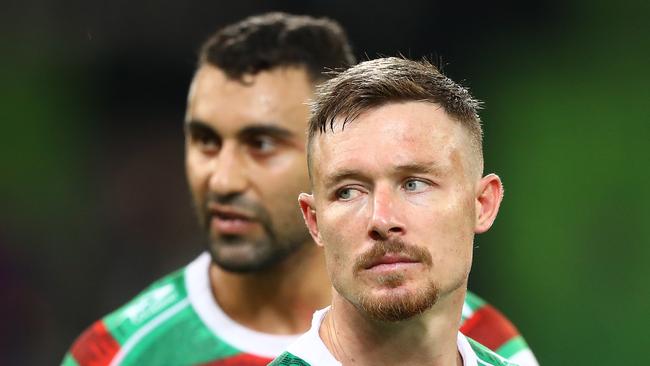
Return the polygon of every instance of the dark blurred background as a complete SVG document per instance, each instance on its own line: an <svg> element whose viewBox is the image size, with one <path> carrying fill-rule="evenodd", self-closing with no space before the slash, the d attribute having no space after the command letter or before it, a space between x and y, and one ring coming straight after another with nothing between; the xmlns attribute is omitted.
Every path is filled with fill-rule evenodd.
<svg viewBox="0 0 650 366"><path fill-rule="evenodd" d="M184 176L182 124L186 95L200 43L216 28L255 13L274 10L329 16L344 24L360 58L401 53L413 57L429 56L443 65L447 74L469 86L487 104L484 112L487 170L497 172L505 182L506 196L496 226L478 239L470 287L502 310L518 325L543 365L639 365L648 363L650 312L650 214L650 183L648 143L650 135L650 2L643 0L618 2L593 0L472 2L411 1L231 1L225 2L39 1L3 2L0 18L0 95L2 130L0 160L0 364L57 364L75 337L94 320L121 305L154 280L188 262L201 250L203 240L194 221Z"/></svg>

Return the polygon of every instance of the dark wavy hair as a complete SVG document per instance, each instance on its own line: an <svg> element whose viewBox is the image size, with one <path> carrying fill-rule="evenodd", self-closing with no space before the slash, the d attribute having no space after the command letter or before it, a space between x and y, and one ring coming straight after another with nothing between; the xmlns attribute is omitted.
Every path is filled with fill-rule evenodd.
<svg viewBox="0 0 650 366"><path fill-rule="evenodd" d="M278 67L296 66L305 68L313 81L326 79L330 77L326 72L330 70L347 68L356 62L347 37L342 27L331 19L274 12L250 17L222 28L210 37L202 46L199 57L199 66L207 63L217 67L225 72L228 77L241 80L244 74L253 74Z"/></svg>

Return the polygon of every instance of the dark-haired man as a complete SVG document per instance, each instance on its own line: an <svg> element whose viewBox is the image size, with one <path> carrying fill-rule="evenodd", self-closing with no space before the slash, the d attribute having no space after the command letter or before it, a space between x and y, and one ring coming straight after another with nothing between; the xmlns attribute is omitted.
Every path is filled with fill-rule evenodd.
<svg viewBox="0 0 650 366"><path fill-rule="evenodd" d="M272 13L249 18L220 30L204 44L189 94L185 127L187 176L199 219L209 237L207 251L186 267L156 282L130 302L93 325L75 343L65 359L65 364L173 364L266 365L309 327L313 311L330 303L331 293L321 249L313 244L295 201L298 194L309 187L305 148L309 109L306 103L313 95L314 87L329 77L322 70L348 67L355 63L346 37L340 26L330 20ZM525 355L530 352L514 327L493 309L471 295L467 298L465 332L483 332L507 354Z"/></svg>
<svg viewBox="0 0 650 366"><path fill-rule="evenodd" d="M332 306L316 313L310 330L275 361L274 365L338 366L342 364L369 365L512 365L507 361L458 331L472 260L474 234L487 231L495 220L503 194L501 180L494 174L483 175L482 136L477 101L463 88L441 74L429 62L416 62L399 58L385 58L361 63L323 84L318 90L309 127L308 153L313 194L300 194L301 209L314 241L323 247L333 291Z"/></svg>

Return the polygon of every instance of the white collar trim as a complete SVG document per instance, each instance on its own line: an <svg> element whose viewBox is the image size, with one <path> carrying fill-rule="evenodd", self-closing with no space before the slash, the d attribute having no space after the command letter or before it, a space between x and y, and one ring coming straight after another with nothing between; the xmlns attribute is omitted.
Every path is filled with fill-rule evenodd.
<svg viewBox="0 0 650 366"><path fill-rule="evenodd" d="M463 360L463 366L478 366L478 360L476 355L468 341L464 335L459 331L457 335L457 348L460 353Z"/></svg>
<svg viewBox="0 0 650 366"><path fill-rule="evenodd" d="M185 283L190 303L206 326L217 336L236 348L244 352L269 358L275 358L280 354L292 343L298 339L299 335L275 335L259 332L245 327L231 319L220 307L212 294L209 277L209 268L211 261L210 253L204 252L185 268Z"/></svg>
<svg viewBox="0 0 650 366"><path fill-rule="evenodd" d="M334 358L320 337L319 330L325 315L330 310L329 306L325 308L317 311L313 315L311 329L301 337L286 350L299 357L311 365L326 366L341 366L340 362ZM457 348L461 355L464 366L478 366L477 357L471 346L464 335L458 331L457 336Z"/></svg>
<svg viewBox="0 0 650 366"><path fill-rule="evenodd" d="M340 362L336 360L324 343L319 334L320 327L326 313L330 310L330 306L317 311L313 315L311 327L308 332L303 335L287 349L287 351L299 357L311 365L318 366L341 366Z"/></svg>

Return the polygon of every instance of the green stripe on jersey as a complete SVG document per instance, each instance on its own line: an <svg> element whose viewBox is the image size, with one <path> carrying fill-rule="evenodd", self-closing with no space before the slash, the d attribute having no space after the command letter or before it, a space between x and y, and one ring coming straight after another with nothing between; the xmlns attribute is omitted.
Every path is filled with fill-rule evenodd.
<svg viewBox="0 0 650 366"><path fill-rule="evenodd" d="M486 302L482 299L476 295L469 291L467 291L465 300L465 304L469 306L472 311L475 312L486 304Z"/></svg>
<svg viewBox="0 0 650 366"><path fill-rule="evenodd" d="M518 366L515 364L510 362L504 358L498 355L486 347L468 337L466 337L469 343L476 355L479 366Z"/></svg>
<svg viewBox="0 0 650 366"><path fill-rule="evenodd" d="M269 364L268 366L312 366L302 359L288 352L284 352Z"/></svg>
<svg viewBox="0 0 650 366"><path fill-rule="evenodd" d="M153 365L172 364L176 365L187 364L200 364L232 356L242 352L219 339L206 327L188 303L175 314L160 323L141 339L125 357L122 364L135 365L149 364Z"/></svg>
<svg viewBox="0 0 650 366"><path fill-rule="evenodd" d="M104 323L118 343L122 345L136 332L154 318L187 297L183 273L184 269L181 269L155 282L124 306L104 318Z"/></svg>
<svg viewBox="0 0 650 366"><path fill-rule="evenodd" d="M523 350L528 349L528 346L522 336L518 336L511 339L504 344L496 350L498 354L506 358L510 358L515 354Z"/></svg>
<svg viewBox="0 0 650 366"><path fill-rule="evenodd" d="M69 351L65 356L62 362L61 366L79 366L79 365Z"/></svg>

